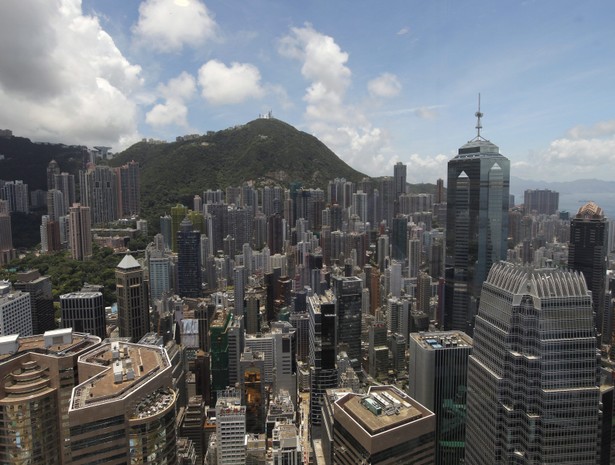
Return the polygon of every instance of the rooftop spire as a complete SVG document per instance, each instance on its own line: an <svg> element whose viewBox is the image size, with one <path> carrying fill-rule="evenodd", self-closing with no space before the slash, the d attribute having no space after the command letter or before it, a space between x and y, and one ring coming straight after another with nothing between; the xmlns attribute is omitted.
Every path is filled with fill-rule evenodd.
<svg viewBox="0 0 615 465"><path fill-rule="evenodd" d="M477 118L477 123L476 127L477 131L477 138L478 138L482 137L480 133L482 128L481 121L483 114L480 110L480 92L478 95L478 111L474 114Z"/></svg>

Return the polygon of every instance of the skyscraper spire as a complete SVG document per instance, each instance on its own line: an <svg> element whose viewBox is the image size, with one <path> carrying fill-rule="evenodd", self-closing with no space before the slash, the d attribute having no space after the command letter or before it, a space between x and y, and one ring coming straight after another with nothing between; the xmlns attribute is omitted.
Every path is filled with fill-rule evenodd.
<svg viewBox="0 0 615 465"><path fill-rule="evenodd" d="M476 127L477 131L477 138L478 138L482 137L480 133L482 128L481 121L483 114L480 110L480 92L478 95L478 111L474 114L477 118L477 123Z"/></svg>

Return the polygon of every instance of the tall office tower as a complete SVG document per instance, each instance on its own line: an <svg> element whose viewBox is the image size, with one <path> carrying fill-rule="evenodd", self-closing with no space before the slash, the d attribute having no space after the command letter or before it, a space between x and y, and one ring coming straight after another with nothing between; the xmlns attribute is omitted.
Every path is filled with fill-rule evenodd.
<svg viewBox="0 0 615 465"><path fill-rule="evenodd" d="M135 463L168 464L177 462L176 404L177 395L173 385L172 372L173 368L165 348L159 346L129 343L121 341L111 341L93 349L80 357L78 367L80 384L73 391L68 412L70 427L70 446L73 465L100 463L114 464Z"/></svg>
<svg viewBox="0 0 615 465"><path fill-rule="evenodd" d="M68 417L68 411L72 391L77 382L77 361L79 356L100 344L100 339L89 335L73 333L69 330L47 331L44 335L23 337L16 334L0 338L0 378L4 380L4 386L0 393L0 435L3 439L3 445L0 449L0 463L12 464L53 465L62 465L71 463L70 448L70 427Z"/></svg>
<svg viewBox="0 0 615 465"><path fill-rule="evenodd" d="M129 337L133 341L139 341L144 335L150 331L150 320L147 283L144 279L142 266L130 255L126 255L117 266L115 271L116 281L116 287L118 306L118 322L120 337Z"/></svg>
<svg viewBox="0 0 615 465"><path fill-rule="evenodd" d="M362 320L361 315L362 287L362 280L357 276L344 277L340 276L333 276L331 284L332 290L335 297L335 312L338 320L337 337L337 344L347 344L347 353L353 364L354 370L360 370L361 352L361 326Z"/></svg>
<svg viewBox="0 0 615 465"><path fill-rule="evenodd" d="M610 343L611 335L605 332L610 322L605 320L605 303L607 259L608 222L604 215L603 210L593 202L589 202L581 207L570 223L570 239L568 259L568 267L584 275L588 288L592 293L592 305L595 316L595 321L599 343Z"/></svg>
<svg viewBox="0 0 615 465"><path fill-rule="evenodd" d="M548 189L530 189L524 191L524 209L527 214L533 213L551 215L556 213L559 208L559 193Z"/></svg>
<svg viewBox="0 0 615 465"><path fill-rule="evenodd" d="M393 218L391 228L391 258L403 262L408 258L408 218L403 216L398 216Z"/></svg>
<svg viewBox="0 0 615 465"><path fill-rule="evenodd" d="M310 425L320 427L322 419L321 408L324 394L326 389L337 387L338 377L336 362L337 355L336 332L335 298L329 290L323 295L312 295L307 297L307 307L310 320L309 333L309 341L310 401Z"/></svg>
<svg viewBox="0 0 615 465"><path fill-rule="evenodd" d="M520 464L596 464L599 454L601 413L600 408L599 361L596 350L596 332L592 310L591 295L581 274L557 269L538 269L505 263L493 264L483 287L475 330L473 352L469 360L466 434L466 463L475 465Z"/></svg>
<svg viewBox="0 0 615 465"><path fill-rule="evenodd" d="M234 313L237 315L244 315L244 310L245 288L247 284L247 280L248 276L246 268L243 266L236 266L234 270Z"/></svg>
<svg viewBox="0 0 615 465"><path fill-rule="evenodd" d="M246 465L246 447L245 443L246 427L246 407L241 405L241 394L234 389L228 389L219 393L216 405L216 436L217 458L217 465Z"/></svg>
<svg viewBox="0 0 615 465"><path fill-rule="evenodd" d="M333 464L340 465L374 464L420 464L435 465L434 448L435 414L394 386L370 386L368 394L349 393L335 401L333 430L334 446Z"/></svg>
<svg viewBox="0 0 615 465"><path fill-rule="evenodd" d="M13 247L12 233L10 212L8 208L8 203L4 200L0 200L0 266L7 264L14 259L18 257L16 251Z"/></svg>
<svg viewBox="0 0 615 465"><path fill-rule="evenodd" d="M368 372L371 377L375 378L388 373L388 368L389 350L387 346L387 325L383 322L374 321L369 325L368 342Z"/></svg>
<svg viewBox="0 0 615 465"><path fill-rule="evenodd" d="M27 270L29 271L17 273L17 279L13 285L14 289L21 291L30 293L32 311L31 315L32 325L32 334L42 334L47 331L55 329L55 325L53 301L51 279L47 276L41 276L38 270Z"/></svg>
<svg viewBox="0 0 615 465"><path fill-rule="evenodd" d="M400 262L393 260L390 265L390 266L385 272L385 277L388 276L388 287L385 283L385 295L391 295L398 298L401 296L403 282L402 277L402 265Z"/></svg>
<svg viewBox="0 0 615 465"><path fill-rule="evenodd" d="M178 258L177 262L178 284L178 294L182 297L200 297L202 293L202 283L200 253L200 233L194 230L191 222L185 217L180 226L176 239Z"/></svg>
<svg viewBox="0 0 615 465"><path fill-rule="evenodd" d="M62 328L71 328L76 332L92 334L97 336L103 340L107 338L105 308L103 294L100 292L75 292L66 294L60 296L60 301L62 324Z"/></svg>
<svg viewBox="0 0 615 465"><path fill-rule="evenodd" d="M246 431L249 433L265 433L266 404L266 394L264 378L264 369L265 355L261 352L253 352L250 348L246 348L241 355L239 366L239 377L238 382L240 386L242 399L242 403L246 408Z"/></svg>
<svg viewBox="0 0 615 465"><path fill-rule="evenodd" d="M22 180L17 180L13 181L8 181L1 185L0 186L0 199L6 200L8 204L9 212L16 212L29 213L29 196L28 185L24 184Z"/></svg>
<svg viewBox="0 0 615 465"><path fill-rule="evenodd" d="M48 214L53 221L58 221L60 217L66 215L71 204L66 204L63 193L59 190L55 189L50 189L52 190L47 191L47 210Z"/></svg>
<svg viewBox="0 0 615 465"><path fill-rule="evenodd" d="M462 332L457 331L410 333L409 348L410 358L408 375L409 381L408 394L436 414L436 465L458 465L464 463L467 383L468 360L472 350L472 339Z"/></svg>
<svg viewBox="0 0 615 465"><path fill-rule="evenodd" d="M168 250L172 250L172 217L166 214L160 217L160 232L164 238L164 242L165 246Z"/></svg>
<svg viewBox="0 0 615 465"><path fill-rule="evenodd" d="M81 203L91 208L91 219L93 225L103 225L118 219L118 207L117 178L115 173L112 168L105 166L90 166L86 171L79 171Z"/></svg>
<svg viewBox="0 0 615 465"><path fill-rule="evenodd" d="M32 299L30 293L14 289L9 281L0 281L0 336L5 336L14 334L18 334L24 336L29 336L33 334L32 329Z"/></svg>
<svg viewBox="0 0 615 465"><path fill-rule="evenodd" d="M492 264L506 257L507 249L510 161L499 153L499 147L480 136L482 112L477 112L477 136L459 149L458 155L448 162L446 247L446 289L443 328L467 331L471 335L474 316L475 302L479 297L481 286Z"/></svg>
<svg viewBox="0 0 615 465"><path fill-rule="evenodd" d="M389 239L388 235L381 235L378 237L376 253L377 257L378 265L380 272L384 272L385 268L386 261L389 256Z"/></svg>
<svg viewBox="0 0 615 465"><path fill-rule="evenodd" d="M188 207L180 204L175 205L177 206L171 208L171 249L173 252L177 252L177 235L180 230L180 225L185 218L188 213Z"/></svg>
<svg viewBox="0 0 615 465"><path fill-rule="evenodd" d="M188 438L193 442L196 456L196 464L201 465L203 464L204 451L208 445L204 443L204 433L203 428L206 418L205 407L206 403L201 395L191 396L185 410L185 415L182 419L178 436Z"/></svg>
<svg viewBox="0 0 615 465"><path fill-rule="evenodd" d="M73 259L82 261L92 256L92 247L91 216L90 207L75 203L69 210L69 242L71 250L71 255Z"/></svg>
<svg viewBox="0 0 615 465"><path fill-rule="evenodd" d="M124 218L139 215L140 211L140 168L138 162L133 160L119 167L115 168L117 181L118 197L118 218Z"/></svg>
<svg viewBox="0 0 615 465"><path fill-rule="evenodd" d="M249 334L255 334L260 332L260 303L262 298L261 294L256 292L253 288L247 290L245 297L244 318L246 333Z"/></svg>
<svg viewBox="0 0 615 465"><path fill-rule="evenodd" d="M235 386L239 379L239 367L241 356L245 347L245 339L243 315L239 315L233 314L227 330L228 350L228 363L227 367L228 373L228 386Z"/></svg>
<svg viewBox="0 0 615 465"><path fill-rule="evenodd" d="M419 274L421 265L423 260L422 248L421 239L409 239L408 242L408 278L417 278Z"/></svg>
<svg viewBox="0 0 615 465"><path fill-rule="evenodd" d="M46 170L47 174L47 189L48 191L55 188L55 175L60 174L61 170L58 164L55 160L51 160L48 165Z"/></svg>
<svg viewBox="0 0 615 465"><path fill-rule="evenodd" d="M62 193L64 201L64 205L66 208L76 202L75 178L74 175L63 172L54 176L54 189L58 190ZM61 213L65 215L65 212Z"/></svg>
<svg viewBox="0 0 615 465"><path fill-rule="evenodd" d="M232 320L232 314L224 309L222 310L217 310L210 326L211 380L212 393L225 389L229 386L229 381L228 362L229 354L228 329Z"/></svg>

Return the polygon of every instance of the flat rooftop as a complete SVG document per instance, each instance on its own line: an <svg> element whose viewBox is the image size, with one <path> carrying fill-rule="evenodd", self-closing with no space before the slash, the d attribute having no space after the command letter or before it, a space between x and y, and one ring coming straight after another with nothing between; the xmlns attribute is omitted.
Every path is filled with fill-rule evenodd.
<svg viewBox="0 0 615 465"><path fill-rule="evenodd" d="M52 356L63 356L75 354L86 351L101 343L100 337L84 333L72 332L70 329L49 331L43 334L23 337L16 335L2 336L0 339L0 361L4 360L16 354L32 351L42 354ZM60 335L65 337L54 337Z"/></svg>
<svg viewBox="0 0 615 465"><path fill-rule="evenodd" d="M431 332L411 333L410 338L416 341L422 349L433 350L448 349L452 348L469 347L473 347L473 342L472 338L463 332L459 331L440 331L438 332Z"/></svg>
<svg viewBox="0 0 615 465"><path fill-rule="evenodd" d="M382 432L414 421L423 418L423 411L414 405L415 401L397 389L391 386L383 386L376 389L372 387L367 395L349 394L336 401L336 405L347 413L368 433L372 436Z"/></svg>
<svg viewBox="0 0 615 465"><path fill-rule="evenodd" d="M93 375L74 389L73 396L71 400L71 410L109 402L127 396L144 382L171 366L166 351L161 347L129 343L122 341L110 341L79 358L79 363L91 366L82 368L91 371Z"/></svg>

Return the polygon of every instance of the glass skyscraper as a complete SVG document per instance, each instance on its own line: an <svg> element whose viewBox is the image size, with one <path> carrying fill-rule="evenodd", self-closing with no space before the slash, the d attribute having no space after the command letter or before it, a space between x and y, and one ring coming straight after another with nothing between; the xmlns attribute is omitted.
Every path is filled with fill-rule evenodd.
<svg viewBox="0 0 615 465"><path fill-rule="evenodd" d="M493 265L483 287L476 321L473 354L469 357L465 462L474 465L523 464L593 465L597 463L599 455L601 417L599 367L591 295L581 274L552 268L541 269L501 262Z"/></svg>
<svg viewBox="0 0 615 465"><path fill-rule="evenodd" d="M445 330L462 330L471 335L475 307L482 285L492 264L506 258L507 248L509 197L510 161L499 153L499 147L480 136L480 118L483 114L477 111L478 121L478 136L459 148L458 155L448 162L446 251L446 286L444 319L443 324Z"/></svg>

